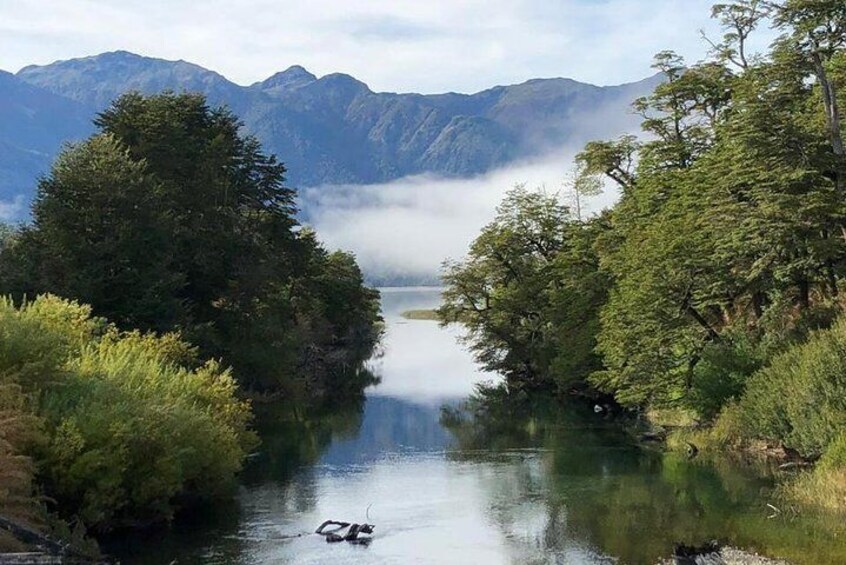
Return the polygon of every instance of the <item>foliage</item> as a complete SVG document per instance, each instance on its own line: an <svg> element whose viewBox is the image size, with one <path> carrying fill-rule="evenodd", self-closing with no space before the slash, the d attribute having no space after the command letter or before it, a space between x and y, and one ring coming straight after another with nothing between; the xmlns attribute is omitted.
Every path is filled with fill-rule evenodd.
<svg viewBox="0 0 846 565"><path fill-rule="evenodd" d="M221 358L234 366L240 382L258 389L289 389L309 350L335 348L356 340L371 347L377 336L378 295L363 286L362 276L352 255L326 252L310 230L300 229L295 218L294 191L284 185L285 167L263 151L256 139L240 134L240 122L226 109L210 109L201 95L168 93L147 97L133 92L120 98L95 121L101 131L85 141L66 149L40 184L33 208L33 223L8 240L0 256L0 289L17 299L48 292L82 301L123 329L164 332L179 330L200 348L202 358Z"/></svg>
<svg viewBox="0 0 846 565"><path fill-rule="evenodd" d="M790 498L806 505L824 509L834 513L841 513L840 521L846 507L846 433L842 433L839 437L832 442L820 461L818 467L800 475L784 489Z"/></svg>
<svg viewBox="0 0 846 565"><path fill-rule="evenodd" d="M40 419L33 415L19 385L11 382L8 375L0 373L0 437L0 495L0 516L37 526L43 519L40 504L34 496L34 466L32 460L25 455L28 447L38 439L41 423ZM0 538L0 552L3 545Z"/></svg>
<svg viewBox="0 0 846 565"><path fill-rule="evenodd" d="M256 437L247 429L251 416L248 404L236 398L236 385L229 372L213 361L193 368L197 352L173 334L159 336L137 332L126 333L91 315L91 308L51 296L41 296L17 309L8 299L0 304L0 373L7 381L2 390L19 392L13 407L20 411L26 406L29 420L42 422L44 440L31 445L15 440L17 427L4 428L4 437L15 457L28 454L34 458L45 494L56 501L58 511L66 515L78 514L85 524L103 530L123 524L147 523L169 518L179 496L209 497L228 487ZM24 427L33 432L39 429L30 422Z"/></svg>
<svg viewBox="0 0 846 565"><path fill-rule="evenodd" d="M738 0L715 5L712 12L723 28L722 38L711 43L713 59L690 66L671 50L657 54L654 66L664 77L653 93L634 102L645 135L588 143L576 159L581 178L602 177L621 191L619 201L603 215L583 222L545 195L508 194L495 221L473 242L467 261L447 266L445 320L465 324L472 348L486 368L505 374L507 386L496 393L551 384L613 395L617 402L634 410L694 413L698 421L715 424L710 432L692 432L716 446L777 442L807 458L823 458L819 470L803 479L805 496L844 508L842 436L846 427L846 325L842 295L846 273L846 165L841 110L846 100L846 4L839 0ZM748 47L756 28L770 22L781 34L766 53L754 54Z"/></svg>
<svg viewBox="0 0 846 565"><path fill-rule="evenodd" d="M751 377L747 384L745 393L739 402L742 429L746 436L779 441L810 458L819 458L846 427L846 319L841 319L829 329L812 333L807 342L789 349Z"/></svg>
<svg viewBox="0 0 846 565"><path fill-rule="evenodd" d="M444 323L461 322L468 330L467 340L477 359L486 369L502 373L510 386L534 388L551 384L566 390L579 386L587 372L594 368L593 339L596 329L597 306L604 299L605 281L598 271L598 262L589 242L602 227L601 219L583 222L574 219L567 208L561 205L555 195L531 192L519 185L509 192L497 211L496 217L473 243L466 261L448 264L444 277L447 288L444 294L444 304L437 313Z"/></svg>

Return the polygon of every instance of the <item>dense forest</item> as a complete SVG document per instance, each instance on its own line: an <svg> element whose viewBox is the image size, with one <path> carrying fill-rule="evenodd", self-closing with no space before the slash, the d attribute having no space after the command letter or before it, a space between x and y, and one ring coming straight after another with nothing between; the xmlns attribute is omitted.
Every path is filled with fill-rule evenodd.
<svg viewBox="0 0 846 565"><path fill-rule="evenodd" d="M276 398L294 407L324 404L340 394L361 393L369 374L351 370L367 357L380 336L379 294L364 285L362 275L352 255L324 250L313 231L297 224L293 190L284 185L285 166L263 151L256 139L241 134L239 120L227 110L210 108L201 95L166 93L148 97L130 93L117 100L95 121L99 131L84 142L66 147L39 185L30 224L0 230L0 333L0 504L1 514L40 528L53 514L80 528L99 532L169 520L177 508L227 492L257 438L251 430L250 398Z"/></svg>
<svg viewBox="0 0 846 565"><path fill-rule="evenodd" d="M495 218L475 240L466 259L445 265L446 301L439 314L446 323L463 323L476 358L487 368L505 374L505 384L486 394L496 399L542 391L610 398L623 407L642 414L683 413L700 426L711 425L696 441L741 448L775 444L819 465L792 485L792 494L832 509L846 510L846 321L843 316L846 275L846 165L841 114L846 97L846 4L839 0L738 1L714 5L712 15L723 25L724 37L711 40L712 58L690 66L670 50L656 55L655 68L665 76L662 84L632 106L642 117L643 135L589 143L577 157L568 192L580 198L595 192L598 185L613 186L621 195L615 207L584 219L580 207L564 206L561 196L515 188L502 203ZM749 52L757 27L771 25L781 33L765 54Z"/></svg>

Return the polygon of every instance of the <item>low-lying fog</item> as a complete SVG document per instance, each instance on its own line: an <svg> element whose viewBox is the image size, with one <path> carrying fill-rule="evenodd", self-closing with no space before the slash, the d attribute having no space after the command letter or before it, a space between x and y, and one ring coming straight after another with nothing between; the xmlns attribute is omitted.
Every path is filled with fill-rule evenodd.
<svg viewBox="0 0 846 565"><path fill-rule="evenodd" d="M527 188L561 193L562 201L567 202L564 183L572 167L574 150L561 150L546 157L512 166L470 179L445 179L425 175L410 177L379 185L327 186L301 190L302 205L308 210L308 220L329 248L339 248L355 253L369 280L375 284L421 284L437 282L441 265L445 259L461 259L482 227L493 219L496 208L506 192L517 184L524 184ZM588 200L583 206L589 214L608 206L616 199L616 192L609 186L604 194Z"/></svg>

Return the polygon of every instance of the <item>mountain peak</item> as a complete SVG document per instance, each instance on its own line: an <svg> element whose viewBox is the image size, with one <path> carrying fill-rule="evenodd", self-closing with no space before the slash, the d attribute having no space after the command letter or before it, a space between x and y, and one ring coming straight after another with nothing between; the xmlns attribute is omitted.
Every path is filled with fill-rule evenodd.
<svg viewBox="0 0 846 565"><path fill-rule="evenodd" d="M17 77L28 83L75 100L98 109L104 108L119 95L129 90L136 90L149 94L172 88L206 93L212 100L221 100L238 88L219 74L198 65L181 60L175 61L143 56L126 51L119 50L86 57L59 61L47 65L26 67L17 72Z"/></svg>
<svg viewBox="0 0 846 565"><path fill-rule="evenodd" d="M292 65L285 70L276 73L267 79L254 85L264 90L273 89L290 89L300 87L315 81L318 78L300 65Z"/></svg>

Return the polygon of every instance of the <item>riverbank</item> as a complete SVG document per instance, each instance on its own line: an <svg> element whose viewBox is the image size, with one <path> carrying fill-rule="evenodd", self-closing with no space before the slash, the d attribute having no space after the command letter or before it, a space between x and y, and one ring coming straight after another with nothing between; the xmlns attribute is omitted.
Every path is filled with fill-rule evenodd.
<svg viewBox="0 0 846 565"><path fill-rule="evenodd" d="M419 309L417 310L408 310L401 313L402 318L410 320L442 321L436 310L428 309Z"/></svg>

